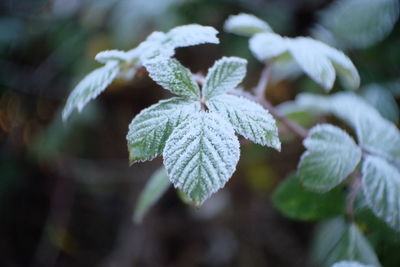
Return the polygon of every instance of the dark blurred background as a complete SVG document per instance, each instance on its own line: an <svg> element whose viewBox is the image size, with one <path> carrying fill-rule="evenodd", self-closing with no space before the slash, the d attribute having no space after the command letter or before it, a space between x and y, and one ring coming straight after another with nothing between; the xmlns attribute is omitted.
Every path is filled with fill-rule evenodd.
<svg viewBox="0 0 400 267"><path fill-rule="evenodd" d="M217 1L207 0L1 0L0 8L0 266L8 267L21 266L119 266L308 266L308 254L313 224L287 220L272 207L270 196L274 189L287 175L295 170L298 159L303 150L300 140L287 136L282 137L285 142L281 154L255 145L242 146L238 170L225 187L198 210L183 204L172 189L151 209L140 226L131 222L136 199L149 177L162 163L161 159L129 166L125 136L131 119L142 109L169 95L150 80L143 69L132 82L117 81L79 114L75 114L66 124L61 121L60 112L70 91L83 76L99 65L92 59L100 50L133 48L154 30L164 31L181 24L196 23L212 26L219 30L220 45L204 45L178 49L176 57L194 72L205 72L220 56L239 56L249 59L248 74L243 84L249 89L256 84L262 65L253 58L247 46L248 39L222 32L223 21L230 15L241 12L252 13L268 21L276 32L290 36L318 34L315 24L321 23L321 11L334 1L312 0L224 0ZM379 40L365 45L354 46L342 41L360 72L364 84L374 83L391 84L388 90L397 98L400 93L398 82L400 71L400 28L398 23ZM300 91L319 91L318 87L305 76L292 80L286 79L270 86L267 97L275 104L290 100Z"/></svg>

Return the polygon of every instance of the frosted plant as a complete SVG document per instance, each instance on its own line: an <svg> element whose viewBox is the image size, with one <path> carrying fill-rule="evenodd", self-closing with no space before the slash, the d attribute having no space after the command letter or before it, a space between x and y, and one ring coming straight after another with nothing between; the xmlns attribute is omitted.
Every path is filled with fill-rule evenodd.
<svg viewBox="0 0 400 267"><path fill-rule="evenodd" d="M129 127L127 138L131 162L149 160L162 154L164 158L164 163L170 180L176 188L182 190L195 205L200 205L213 193L222 188L232 175L239 159L239 142L236 136L235 132L256 143L280 150L280 142L275 121L267 111L259 105L242 97L227 94L228 91L236 87L243 79L246 73L246 60L234 57L224 57L216 62L209 70L201 89L190 71L174 59L157 58L143 63L152 79L160 85L178 96L158 103L144 110L134 118Z"/></svg>
<svg viewBox="0 0 400 267"><path fill-rule="evenodd" d="M224 26L225 30L250 37L249 46L253 55L265 65L253 94L243 90L235 89L245 77L247 60L235 57L224 57L215 62L205 77L194 75L177 60L172 58L176 48L205 43L218 43L215 29L198 25L189 25L177 27L166 33L154 32L137 47L129 51L110 50L99 53L95 59L105 65L88 74L75 88L68 99L63 114L64 121L76 107L79 111L92 99L96 97L116 78L133 79L138 68L145 67L149 75L156 83L176 96L161 101L143 110L135 116L130 124L127 136L130 163L150 160L162 155L164 166L152 176L138 200L134 216L136 222L141 221L145 213L166 191L172 184L187 203L199 206L213 194L224 187L235 171L240 155L239 135L252 142L280 151L281 147L276 123L272 115L278 119L286 129L302 139L305 150L299 161L297 172L279 186L273 196L273 202L280 211L290 218L304 220L318 220L338 217L328 221L317 231L314 255L316 266L336 267L357 266L381 266L373 249L356 223L356 209L361 205L396 231L400 231L400 133L394 122L398 122L398 108L395 99L389 95L381 95L379 86L367 87L363 90L365 99L353 92L341 92L329 96L303 93L297 95L294 101L274 107L265 97L270 68L284 62L290 62L329 92L338 76L343 87L356 90L360 84L360 77L352 61L342 52L319 41L306 37L288 38L276 34L266 22L250 14L239 14L228 18ZM287 117L297 112L307 112L320 115L331 114L346 123L350 132L328 123L314 126L308 131ZM390 106L378 104L376 96L389 100Z"/></svg>
<svg viewBox="0 0 400 267"><path fill-rule="evenodd" d="M67 102L62 114L63 120L67 119L75 108L80 112L89 101L95 98L107 88L111 84L114 79L119 78L129 80L134 77L138 69L148 60L159 57L170 57L174 55L176 48L196 45L206 43L214 43L218 45L219 41L215 34L219 33L212 27L194 24L177 27L166 33L160 32L154 32L148 36L146 40L141 43L135 48L128 51L111 50L103 51L97 54L95 59L104 65L85 76L81 82L77 85L68 98Z"/></svg>

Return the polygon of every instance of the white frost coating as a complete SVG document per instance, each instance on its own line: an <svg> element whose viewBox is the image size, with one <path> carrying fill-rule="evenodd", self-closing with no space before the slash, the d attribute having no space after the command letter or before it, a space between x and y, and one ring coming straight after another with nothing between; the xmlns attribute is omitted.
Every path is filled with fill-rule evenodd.
<svg viewBox="0 0 400 267"><path fill-rule="evenodd" d="M129 126L129 130L127 136L129 156L131 162L150 160L162 153L166 142L173 129L191 113L199 111L200 107L199 103L191 102L181 98L170 98L172 99L163 100L141 111L132 121Z"/></svg>
<svg viewBox="0 0 400 267"><path fill-rule="evenodd" d="M377 266L369 265L361 264L361 263L354 261L343 261L336 263L331 266L334 267L375 267Z"/></svg>
<svg viewBox="0 0 400 267"><path fill-rule="evenodd" d="M125 61L129 60L129 58L127 54L127 52L118 50L106 50L100 52L95 56L95 60L99 62L104 64L111 60L120 61Z"/></svg>
<svg viewBox="0 0 400 267"><path fill-rule="evenodd" d="M105 90L107 86L111 84L113 80L117 77L119 70L119 65L117 61L109 61L106 65L95 70L90 73L81 80L77 86L73 90L69 96L66 103L62 113L62 117L65 122L75 108L80 112L87 103L92 99L96 98L99 94Z"/></svg>
<svg viewBox="0 0 400 267"><path fill-rule="evenodd" d="M224 31L233 33L245 36L251 36L254 34L262 32L273 32L270 26L264 21L250 14L241 13L237 15L232 15L228 17L224 24Z"/></svg>
<svg viewBox="0 0 400 267"><path fill-rule="evenodd" d="M151 78L160 85L164 88L178 95L183 96L190 99L197 100L200 98L200 90L190 71L179 63L176 59L172 59L158 58L145 62L145 66Z"/></svg>
<svg viewBox="0 0 400 267"><path fill-rule="evenodd" d="M165 45L174 48L184 47L196 45L208 43L219 44L219 39L215 36L219 33L215 28L208 26L203 26L196 24L192 24L186 25L176 27L169 31L166 35L166 39L163 41Z"/></svg>
<svg viewBox="0 0 400 267"><path fill-rule="evenodd" d="M294 39L286 39L289 50L296 61L306 74L312 78L316 82L322 86L328 92L333 86L335 79L336 72L332 64L325 53L318 47L312 39L303 37L299 37Z"/></svg>
<svg viewBox="0 0 400 267"><path fill-rule="evenodd" d="M381 218L392 227L396 230L400 232L400 171L382 159L378 157L370 155L367 155L363 163L362 170L362 186L366 201L376 215Z"/></svg>
<svg viewBox="0 0 400 267"><path fill-rule="evenodd" d="M355 169L361 158L361 150L347 133L339 128L328 124L316 125L311 129L308 136L303 143L307 150L302 156L298 168L299 176L303 184L311 189L319 191L328 191L342 182Z"/></svg>
<svg viewBox="0 0 400 267"><path fill-rule="evenodd" d="M240 153L238 140L230 124L216 114L202 111L192 114L186 119L173 131L168 140L163 153L164 159L164 164L167 170L170 180L176 188L181 189L196 205L200 205L215 192L222 188L232 175L238 162Z"/></svg>
<svg viewBox="0 0 400 267"><path fill-rule="evenodd" d="M235 57L224 57L219 60L215 62L213 66L209 69L205 80L205 84L203 88L203 97L209 99L215 96L220 95L231 89L235 88L244 78L246 74L246 70L247 60L241 58Z"/></svg>
<svg viewBox="0 0 400 267"><path fill-rule="evenodd" d="M278 130L274 119L267 110L266 110L258 104L244 98L225 94L226 95L217 96L206 102L206 104L210 111L215 112L219 114L231 123L237 133L241 135L255 143L275 148L276 150L280 151L281 145L278 135Z"/></svg>
<svg viewBox="0 0 400 267"><path fill-rule="evenodd" d="M260 33L251 38L249 42L249 47L254 56L260 61L264 62L277 57L286 52L288 48L285 39L279 35L274 33Z"/></svg>

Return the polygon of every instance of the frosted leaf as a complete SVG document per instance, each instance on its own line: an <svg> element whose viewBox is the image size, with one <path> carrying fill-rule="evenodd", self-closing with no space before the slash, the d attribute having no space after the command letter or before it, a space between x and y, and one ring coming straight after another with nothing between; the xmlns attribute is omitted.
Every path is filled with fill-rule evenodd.
<svg viewBox="0 0 400 267"><path fill-rule="evenodd" d="M360 78L357 70L352 62L343 52L336 49L321 42L311 39L309 39L312 43L320 49L330 60L333 65L342 84L346 88L354 90L359 88L360 82Z"/></svg>
<svg viewBox="0 0 400 267"><path fill-rule="evenodd" d="M273 32L270 26L264 21L251 14L241 13L237 15L232 15L228 17L224 24L224 29L225 31L245 36L251 36L257 33L264 32Z"/></svg>
<svg viewBox="0 0 400 267"><path fill-rule="evenodd" d="M335 79L335 70L332 64L326 54L317 46L315 44L310 38L299 37L294 39L287 39L287 43L289 50L299 66L303 69L303 71L326 90L329 91L333 86Z"/></svg>
<svg viewBox="0 0 400 267"><path fill-rule="evenodd" d="M215 36L219 33L215 28L208 26L203 26L196 24L185 25L176 27L169 31L166 35L166 37L162 44L165 46L174 48L184 47L202 44L208 43L219 44L219 39Z"/></svg>
<svg viewBox="0 0 400 267"><path fill-rule="evenodd" d="M274 119L267 110L266 110L258 104L244 98L225 94L213 98L205 103L212 112L218 113L231 123L237 133L254 142L255 143L275 148L276 150L280 151L281 145L278 135L278 130Z"/></svg>
<svg viewBox="0 0 400 267"><path fill-rule="evenodd" d="M239 143L232 126L217 114L201 111L192 114L177 127L172 133L168 140L163 153L164 159L164 164L167 170L170 180L176 188L181 190L198 206L201 204L214 193L224 186L234 172L239 159Z"/></svg>
<svg viewBox="0 0 400 267"><path fill-rule="evenodd" d="M252 37L249 42L250 50L257 59L263 62L273 59L278 63L282 61L295 61L302 70L316 82L321 85L327 90L332 89L335 79L336 71L344 87L351 89L358 89L360 82L360 77L355 67L352 62L344 53L321 42L305 37L290 38L284 37L274 33L259 33Z"/></svg>
<svg viewBox="0 0 400 267"><path fill-rule="evenodd" d="M224 57L219 60L215 62L213 66L208 70L208 72L203 89L203 97L209 99L215 96L220 95L231 89L235 88L238 84L242 81L246 74L246 70L247 60L241 58L233 57Z"/></svg>
<svg viewBox="0 0 400 267"><path fill-rule="evenodd" d="M372 107L360 97L351 93L338 93L332 97L331 104L332 113L346 122L355 129L359 143L367 150L388 159L388 160L400 163L400 132L394 124L385 119Z"/></svg>
<svg viewBox="0 0 400 267"><path fill-rule="evenodd" d="M363 48L368 47L384 39L392 30L399 16L399 0L336 0L328 8L321 12L320 19L320 23L333 33L338 42L348 47L359 48Z"/></svg>
<svg viewBox="0 0 400 267"><path fill-rule="evenodd" d="M288 48L284 38L277 34L273 33L260 33L251 38L249 42L249 47L254 56L260 61L264 62L277 57L286 52Z"/></svg>
<svg viewBox="0 0 400 267"><path fill-rule="evenodd" d="M370 155L367 155L363 163L362 170L362 187L366 201L376 215L381 218L392 227L396 230L400 232L400 171L382 159L378 157Z"/></svg>
<svg viewBox="0 0 400 267"><path fill-rule="evenodd" d="M355 131L357 136L358 142L362 145L364 149L394 162L396 166L400 166L400 132L395 125L381 116L376 110L360 97L350 92L344 93L337 93L331 96L324 96L304 93L297 96L295 102L298 108L323 113L331 113L344 121L352 127Z"/></svg>
<svg viewBox="0 0 400 267"><path fill-rule="evenodd" d="M299 176L304 186L317 191L328 191L342 182L355 169L361 158L361 150L347 133L339 128L328 124L316 125L311 129L308 136L303 143L307 150L302 156L298 168Z"/></svg>
<svg viewBox="0 0 400 267"><path fill-rule="evenodd" d="M166 89L178 95L183 96L190 99L198 100L200 97L200 90L190 71L179 63L176 59L168 59L161 58L145 62L145 66L151 78L165 89Z"/></svg>
<svg viewBox="0 0 400 267"><path fill-rule="evenodd" d="M115 50L106 50L100 52L95 56L95 60L101 63L106 63L109 61L117 61L124 62L129 60L129 58L126 52L125 51Z"/></svg>
<svg viewBox="0 0 400 267"><path fill-rule="evenodd" d="M371 245L355 223L346 223L343 217L338 217L323 224L317 229L313 244L312 252L312 256L315 262L315 266L326 267L332 267L333 264L342 261L357 261L364 264L379 267L381 266L377 257Z"/></svg>
<svg viewBox="0 0 400 267"><path fill-rule="evenodd" d="M331 266L334 267L375 267L372 265L368 265L362 264L358 262L354 261L340 261L342 262L335 263L335 264Z"/></svg>
<svg viewBox="0 0 400 267"><path fill-rule="evenodd" d="M150 160L162 153L166 142L169 136L175 127L191 113L199 110L200 108L199 104L197 103L187 101L181 98L170 98L172 99L163 100L141 111L133 120L129 126L127 137L130 163L131 162Z"/></svg>
<svg viewBox="0 0 400 267"><path fill-rule="evenodd" d="M218 44L219 40L216 36L218 32L212 27L193 24L175 27L166 33L160 32L154 32L143 42L136 48L128 51L129 57L134 58L139 57L142 63L149 60L161 57L168 58L175 55L175 48L191 46L208 43Z"/></svg>
<svg viewBox="0 0 400 267"><path fill-rule="evenodd" d="M154 173L146 184L144 189L140 194L135 207L133 219L136 223L141 223L144 216L148 211L165 193L171 184L168 178L166 170L162 167L157 170Z"/></svg>
<svg viewBox="0 0 400 267"><path fill-rule="evenodd" d="M65 106L62 113L62 117L64 121L67 119L75 108L80 112L87 103L92 99L96 98L99 94L105 90L107 86L111 84L113 80L117 77L119 71L119 67L118 62L114 61L109 61L106 65L95 70L90 73L81 80L71 93L68 98Z"/></svg>

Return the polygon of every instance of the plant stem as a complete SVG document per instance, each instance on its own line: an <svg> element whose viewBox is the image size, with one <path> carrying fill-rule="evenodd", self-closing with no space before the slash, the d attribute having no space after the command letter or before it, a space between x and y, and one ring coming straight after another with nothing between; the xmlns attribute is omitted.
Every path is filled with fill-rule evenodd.
<svg viewBox="0 0 400 267"><path fill-rule="evenodd" d="M350 191L348 195L347 206L347 210L346 212L348 217L353 221L355 216L354 207L355 201L361 185L361 177L359 171L355 171L352 175L353 176L352 178Z"/></svg>

